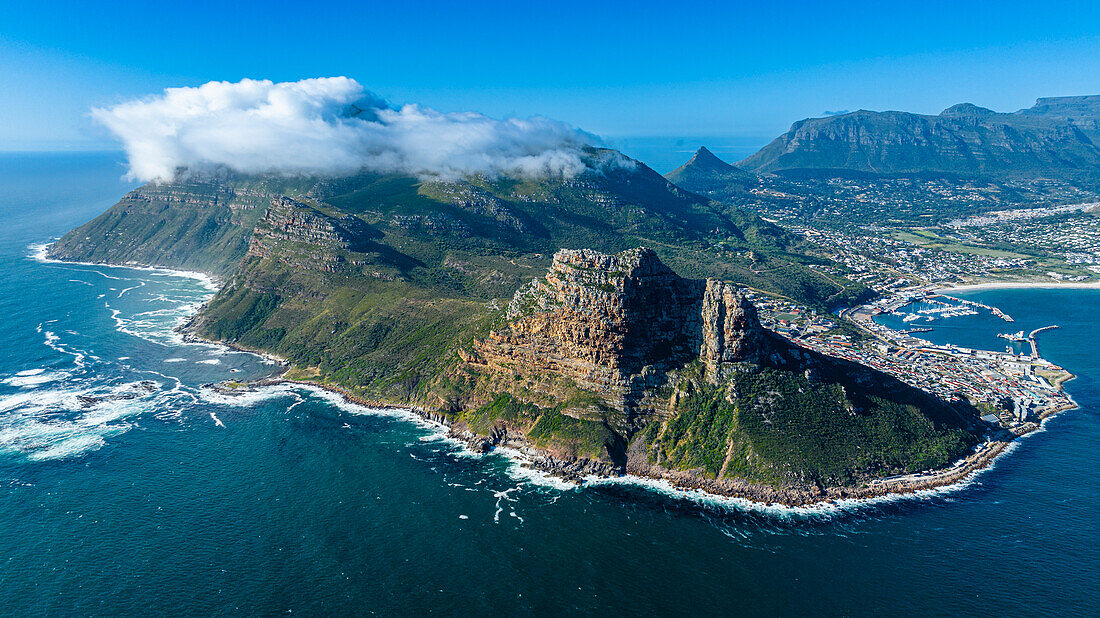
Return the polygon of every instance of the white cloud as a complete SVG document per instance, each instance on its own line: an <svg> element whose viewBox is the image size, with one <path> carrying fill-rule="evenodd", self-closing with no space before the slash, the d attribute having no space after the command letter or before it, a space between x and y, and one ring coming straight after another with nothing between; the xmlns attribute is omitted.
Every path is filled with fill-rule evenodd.
<svg viewBox="0 0 1100 618"><path fill-rule="evenodd" d="M566 124L542 117L495 119L476 113L443 113L415 105L392 109L352 79L336 76L281 83L247 79L237 83L210 82L198 87L168 88L162 94L91 111L93 116L120 139L128 155L131 177L138 180L170 180L180 168L196 171L224 166L247 174L264 172L342 174L364 169L454 178L469 174L573 175L585 169L580 148L599 139Z"/></svg>

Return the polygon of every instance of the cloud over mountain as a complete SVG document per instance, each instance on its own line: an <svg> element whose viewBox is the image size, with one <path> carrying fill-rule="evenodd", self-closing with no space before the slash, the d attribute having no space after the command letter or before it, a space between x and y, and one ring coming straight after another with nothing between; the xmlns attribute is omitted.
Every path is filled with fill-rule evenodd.
<svg viewBox="0 0 1100 618"><path fill-rule="evenodd" d="M170 88L158 95L93 110L91 115L117 136L127 152L131 177L143 181L172 179L180 168L203 170L224 166L245 173L261 172L343 174L363 169L453 178L468 174L518 173L535 176L576 174L584 169L580 148L599 139L559 121L542 117L494 119L477 113L444 113L413 104L394 109L352 79L336 76L281 83L246 79L239 82L210 82L197 87Z"/></svg>

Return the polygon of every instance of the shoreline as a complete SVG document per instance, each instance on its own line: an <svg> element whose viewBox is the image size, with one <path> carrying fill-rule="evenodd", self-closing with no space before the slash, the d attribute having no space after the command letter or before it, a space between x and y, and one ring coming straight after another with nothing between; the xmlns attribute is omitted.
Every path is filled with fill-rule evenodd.
<svg viewBox="0 0 1100 618"><path fill-rule="evenodd" d="M321 390L338 396L346 402L369 410L405 412L439 429L446 438L459 443L475 453L499 452L517 466L579 486L590 485L627 484L683 499L720 503L747 509L781 509L786 511L809 512L874 504L881 501L918 497L933 492L955 491L963 488L982 472L989 469L1022 438L1043 428L1047 419L1078 406L1071 398L1070 404L1040 413L1039 421L1020 433L989 440L978 445L973 452L950 467L924 474L912 474L869 480L861 487L781 488L741 481L700 478L681 471L668 470L650 465L619 473L607 472L607 464L585 460L558 460L525 440L509 436L487 437L454 427L445 417L414 405L370 400L357 396L340 386L284 377L294 367L288 360L269 352L227 342L207 339L194 333L191 328L202 304L176 328L186 343L218 346L251 354L280 365L283 371L270 377L243 383L253 388L286 384ZM197 279L216 293L222 282L207 273L140 265L82 262L53 259L45 256L50 243L36 244L31 257L41 262L127 268ZM1084 287L1100 289L1100 284L1079 284L991 282L987 284L946 288L951 290L1010 287ZM1071 373L1067 381L1077 377Z"/></svg>
<svg viewBox="0 0 1100 618"><path fill-rule="evenodd" d="M952 286L930 288L934 293L979 291L1002 289L1028 289L1032 288L1039 289L1095 289L1100 290L1100 282L1074 282L1060 283L1055 281L1033 280L1021 280L1019 281L990 281L982 283L970 283Z"/></svg>
<svg viewBox="0 0 1100 618"><path fill-rule="evenodd" d="M609 473L586 471L594 463L587 460L558 460L526 441L505 435L498 441L454 427L446 418L416 406L369 400L350 393L342 387L304 380L295 380L278 377L261 381L256 386L272 386L286 384L318 389L340 396L345 402L370 409L404 411L440 429L446 437L479 454L498 452L518 465L576 486L622 484L631 485L685 499L724 504L751 509L777 509L812 512L828 508L857 507L892 500L917 497L963 489L979 474L992 468L1000 457L1009 453L1021 439L1044 428L1046 421L1065 411L1079 408L1076 402L1042 412L1038 421L1016 435L1006 430L998 437L979 444L971 454L948 467L925 474L911 474L870 480L862 487L845 486L825 487L817 491L804 488L782 488L734 480L726 481L694 477L681 471L663 470L663 474L647 474L640 472Z"/></svg>
<svg viewBox="0 0 1100 618"><path fill-rule="evenodd" d="M98 266L116 268L125 268L153 273L180 276L199 281L212 292L215 293L223 287L225 282L219 277L210 273L141 264L137 263L129 264L122 264L106 262L92 262L60 259L48 257L48 249L59 239L55 238L49 242L29 244L31 252L27 257L39 262L49 264L68 264L86 266Z"/></svg>

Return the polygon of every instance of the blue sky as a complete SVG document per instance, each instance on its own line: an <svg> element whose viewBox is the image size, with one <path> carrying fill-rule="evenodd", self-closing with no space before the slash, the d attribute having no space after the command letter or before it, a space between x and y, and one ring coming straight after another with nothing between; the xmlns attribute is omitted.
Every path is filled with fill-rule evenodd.
<svg viewBox="0 0 1100 618"><path fill-rule="evenodd" d="M968 101L1006 112L1029 106L1037 96L1100 94L1100 2L855 2L826 4L805 2L427 2L405 1L310 4L287 2L61 2L0 3L0 149L89 148L111 144L106 132L91 121L87 110L171 87L250 77L280 81L344 74L395 103L416 102L444 111L477 111L494 116L546 114L613 140L641 136L715 136L764 142L787 129L794 120L831 110L900 109L933 114L954 103Z"/></svg>

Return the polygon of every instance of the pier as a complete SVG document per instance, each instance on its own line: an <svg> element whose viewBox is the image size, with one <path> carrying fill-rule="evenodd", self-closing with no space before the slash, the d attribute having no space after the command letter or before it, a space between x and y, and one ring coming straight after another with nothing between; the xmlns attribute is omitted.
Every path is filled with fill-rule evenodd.
<svg viewBox="0 0 1100 618"><path fill-rule="evenodd" d="M1028 338L1031 348L1031 359L1040 359L1040 357L1036 337L1037 334L1043 331L1060 328L1057 324L1049 326L1038 328L1029 333Z"/></svg>
<svg viewBox="0 0 1100 618"><path fill-rule="evenodd" d="M968 305L972 307L978 307L988 310L997 317L1007 322L1014 322L1013 318L999 308L975 301L959 298L945 294L932 295L952 300L964 305Z"/></svg>

